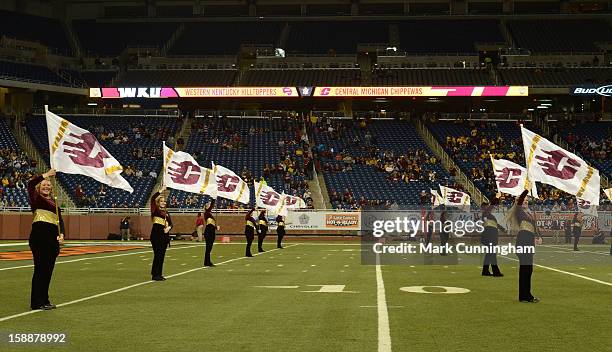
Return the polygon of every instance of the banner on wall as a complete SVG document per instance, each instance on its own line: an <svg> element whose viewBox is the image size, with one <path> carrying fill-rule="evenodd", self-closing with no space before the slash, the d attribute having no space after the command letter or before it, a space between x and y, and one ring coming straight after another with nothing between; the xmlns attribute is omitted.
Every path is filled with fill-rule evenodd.
<svg viewBox="0 0 612 352"><path fill-rule="evenodd" d="M301 210L295 209L290 209L288 212L287 221L286 221L288 230L361 230L361 216L360 212L345 212Z"/></svg>
<svg viewBox="0 0 612 352"><path fill-rule="evenodd" d="M528 96L529 90L527 86L439 86L417 87L399 86L377 87L309 87L300 86L296 87L121 87L89 88L89 97L94 98L113 99L130 98L149 99L172 98L247 98L251 97L262 98L284 98L315 97L398 97L419 96L423 97L460 96Z"/></svg>

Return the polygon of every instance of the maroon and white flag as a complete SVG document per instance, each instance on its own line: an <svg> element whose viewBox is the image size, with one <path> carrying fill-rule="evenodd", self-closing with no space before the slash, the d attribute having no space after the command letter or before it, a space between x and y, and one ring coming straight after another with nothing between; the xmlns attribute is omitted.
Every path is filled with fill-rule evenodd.
<svg viewBox="0 0 612 352"><path fill-rule="evenodd" d="M164 159L163 182L166 187L193 193L209 195L214 198L217 196L217 184L215 179L213 170L202 167L196 161L190 154L180 151L176 152L166 146L165 142L163 143Z"/></svg>
<svg viewBox="0 0 612 352"><path fill-rule="evenodd" d="M270 213L287 216L287 208L285 205L285 194L277 192L271 187L262 182L254 182L256 202L256 206L267 209Z"/></svg>
<svg viewBox="0 0 612 352"><path fill-rule="evenodd" d="M548 184L573 195L588 202L592 205L599 205L600 191L600 175L598 170L590 166L583 160L574 154L558 146L544 138L521 126L522 136L529 180Z"/></svg>
<svg viewBox="0 0 612 352"><path fill-rule="evenodd" d="M491 158L495 175L495 179L498 191L515 196L520 196L524 190L527 177L527 169L511 161L503 159L497 159ZM537 198L537 189L534 181L531 181L531 196Z"/></svg>
<svg viewBox="0 0 612 352"><path fill-rule="evenodd" d="M443 204L447 206L454 206L462 208L466 210L469 210L471 202L471 196L467 193L456 190L449 187L443 186L439 186L443 200Z"/></svg>
<svg viewBox="0 0 612 352"><path fill-rule="evenodd" d="M576 201L578 209L581 213L595 217L598 217L597 208L597 206L593 205L591 205L589 201L583 199L577 198L576 197Z"/></svg>
<svg viewBox="0 0 612 352"><path fill-rule="evenodd" d="M290 195L283 193L285 197L285 205L287 209L305 208L307 207L305 202L302 198L295 196Z"/></svg>
<svg viewBox="0 0 612 352"><path fill-rule="evenodd" d="M45 106L45 111L48 135L50 159L50 166L58 172L85 175L109 186L125 190L132 193L133 189L127 181L120 175L123 169L119 162L106 150L92 133L73 124L48 110L48 106Z"/></svg>
<svg viewBox="0 0 612 352"><path fill-rule="evenodd" d="M224 167L213 163L213 169L215 172L215 177L217 184L217 196L245 204L249 204L250 198L250 192L248 186L244 180L243 180L232 171Z"/></svg>

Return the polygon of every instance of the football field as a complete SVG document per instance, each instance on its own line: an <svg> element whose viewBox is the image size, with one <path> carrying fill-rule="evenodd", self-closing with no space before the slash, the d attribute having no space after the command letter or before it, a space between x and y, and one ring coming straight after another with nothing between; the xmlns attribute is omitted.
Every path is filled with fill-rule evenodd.
<svg viewBox="0 0 612 352"><path fill-rule="evenodd" d="M0 260L0 350L8 351L294 351L611 351L612 281L609 247L584 245L579 255L568 246L543 246L537 255L574 256L592 256L592 265L544 265L535 267L532 292L542 300L539 304L519 303L517 299L518 271L514 255L499 260L503 278L480 277L480 267L473 265L362 265L359 241L304 241L289 239L282 250L275 250L271 238L266 252L251 258L244 258L244 243L216 244L213 252L214 268L202 268L204 245L197 243L173 244L166 254L164 274L168 280L163 282L149 281L152 252L147 242L129 242L144 247L112 252L74 255L58 258L50 290L51 301L59 307L51 311L30 311L29 301L32 260ZM23 333L66 333L65 343L8 343L8 335ZM1 252L27 250L27 242L2 243Z"/></svg>

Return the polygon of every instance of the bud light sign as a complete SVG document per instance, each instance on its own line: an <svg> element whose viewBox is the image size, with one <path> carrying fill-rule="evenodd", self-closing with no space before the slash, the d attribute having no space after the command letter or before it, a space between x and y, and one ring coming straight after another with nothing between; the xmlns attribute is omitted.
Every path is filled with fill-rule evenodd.
<svg viewBox="0 0 612 352"><path fill-rule="evenodd" d="M612 85L607 85L603 86L575 86L570 89L570 94L573 95L592 96L597 95L609 97L612 96Z"/></svg>

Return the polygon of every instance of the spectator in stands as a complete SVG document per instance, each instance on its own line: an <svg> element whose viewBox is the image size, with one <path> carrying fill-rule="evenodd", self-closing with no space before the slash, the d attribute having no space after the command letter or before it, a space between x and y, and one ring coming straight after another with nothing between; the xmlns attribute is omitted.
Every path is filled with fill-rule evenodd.
<svg viewBox="0 0 612 352"><path fill-rule="evenodd" d="M103 183L102 185L101 183L100 188L98 193L98 197L100 200L104 200L106 197L106 191Z"/></svg>
<svg viewBox="0 0 612 352"><path fill-rule="evenodd" d="M85 195L82 188L81 184L77 184L76 188L75 189L75 199L76 199L78 203L83 203L83 202Z"/></svg>

